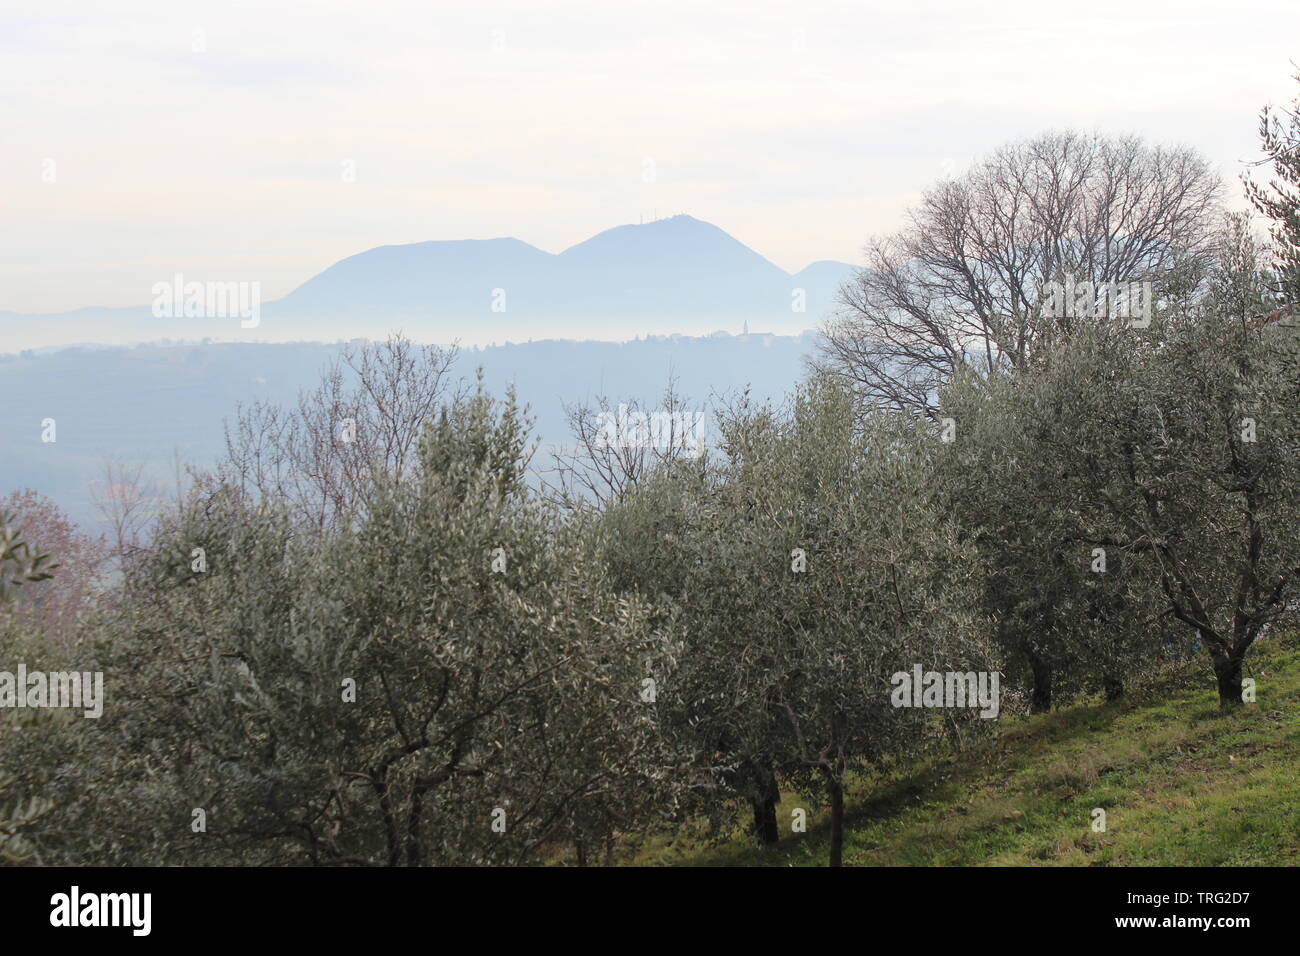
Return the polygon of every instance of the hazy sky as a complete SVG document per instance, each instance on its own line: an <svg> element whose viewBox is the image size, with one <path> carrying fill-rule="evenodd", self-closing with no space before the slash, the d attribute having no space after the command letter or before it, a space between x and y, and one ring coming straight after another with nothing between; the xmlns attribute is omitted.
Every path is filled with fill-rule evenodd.
<svg viewBox="0 0 1300 956"><path fill-rule="evenodd" d="M378 245L436 239L515 236L553 253L613 225L682 212L713 222L791 272L827 257L855 262L868 234L891 231L922 188L1003 142L1054 127L1093 128L1197 145L1232 179L1254 154L1257 110L1293 99L1300 7L1298 2L953 2L843 3L704 0L568 3L513 0L390 2L96 2L0 0L0 309L38 311L149 303L151 285L180 271L191 279L261 281L263 300L274 299L341 257Z"/></svg>

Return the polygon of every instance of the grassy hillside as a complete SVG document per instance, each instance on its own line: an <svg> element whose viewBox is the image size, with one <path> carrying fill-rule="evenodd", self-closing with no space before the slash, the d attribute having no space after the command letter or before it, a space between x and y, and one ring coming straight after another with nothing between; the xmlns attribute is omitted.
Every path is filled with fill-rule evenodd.
<svg viewBox="0 0 1300 956"><path fill-rule="evenodd" d="M936 758L883 777L855 779L848 805L845 864L874 866L1063 865L1294 865L1300 862L1300 634L1264 639L1248 659L1246 676L1257 681L1257 701L1223 717L1206 662L1196 660L1112 705L1089 700L1042 716L1002 718L996 742L972 752ZM761 850L739 829L721 844L682 838L673 843L650 840L635 848L634 863L684 865L826 865L826 810L787 792L778 814L784 834L779 846ZM792 809L801 806L810 810L807 834L789 834ZM1106 809L1106 833L1092 832L1092 810Z"/></svg>

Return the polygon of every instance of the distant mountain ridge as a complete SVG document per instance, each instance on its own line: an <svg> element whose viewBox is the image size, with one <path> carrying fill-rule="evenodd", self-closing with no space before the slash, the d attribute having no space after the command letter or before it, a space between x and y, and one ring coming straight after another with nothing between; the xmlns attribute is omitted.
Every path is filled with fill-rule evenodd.
<svg viewBox="0 0 1300 956"><path fill-rule="evenodd" d="M854 273L854 266L824 259L792 275L716 226L685 214L648 223L616 226L554 255L515 238L432 241L376 247L338 261L278 300L262 303L258 326L242 330L237 319L226 317L155 318L148 307L76 310L55 315L25 316L0 312L0 351L60 344L211 338L230 341L299 341L378 336L398 329L420 341L460 340L471 344L559 337L625 339L648 333L706 334L720 328L794 334L815 327L832 308L839 286ZM186 280L227 280L232 276L186 276Z"/></svg>
<svg viewBox="0 0 1300 956"><path fill-rule="evenodd" d="M539 322L585 320L602 323L688 320L696 332L747 321L765 328L778 323L788 332L792 321L801 328L815 324L831 306L838 287L854 270L847 264L822 261L792 276L716 226L683 214L648 224L616 226L554 255L516 239L438 241L379 247L338 262L272 305L267 313L291 319L383 316L412 320L508 317ZM538 334L552 334L547 325L537 325Z"/></svg>

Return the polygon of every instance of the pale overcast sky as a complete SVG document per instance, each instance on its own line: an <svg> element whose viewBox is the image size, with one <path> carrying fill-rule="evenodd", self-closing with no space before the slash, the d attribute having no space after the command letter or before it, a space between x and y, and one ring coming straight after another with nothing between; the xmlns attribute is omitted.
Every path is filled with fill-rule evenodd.
<svg viewBox="0 0 1300 956"><path fill-rule="evenodd" d="M1254 152L1257 110L1294 99L1300 2L972 2L824 3L807 0L654 0L650 2L276 2L164 0L132 3L0 0L0 309L35 312L148 303L152 284L179 271L191 279L261 281L264 300L275 299L336 260L379 244L512 235L553 253L614 225L683 212L714 223L791 272L821 258L856 262L867 235L894 230L902 212L926 185L1004 142L1060 126L1127 132L1198 146L1233 180Z"/></svg>

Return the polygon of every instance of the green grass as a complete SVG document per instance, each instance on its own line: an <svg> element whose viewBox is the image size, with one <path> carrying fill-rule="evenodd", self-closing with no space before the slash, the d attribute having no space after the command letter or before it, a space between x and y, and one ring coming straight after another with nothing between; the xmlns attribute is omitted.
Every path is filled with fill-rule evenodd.
<svg viewBox="0 0 1300 956"><path fill-rule="evenodd" d="M942 756L880 775L852 779L846 813L845 865L877 866L1064 865L1292 865L1300 863L1300 637L1290 635L1259 642L1247 659L1246 675L1257 681L1257 701L1226 715L1220 714L1213 683L1202 660L1130 692L1129 698L1114 704L1086 701L1040 716L1001 719L997 739L976 750ZM628 862L653 865L826 865L827 859L826 811L792 793L785 793L778 817L784 832L779 846L761 849L740 827L720 842L693 835L641 840L626 847ZM790 834L791 810L808 809L808 833ZM1092 831L1093 808L1106 810L1106 832Z"/></svg>

